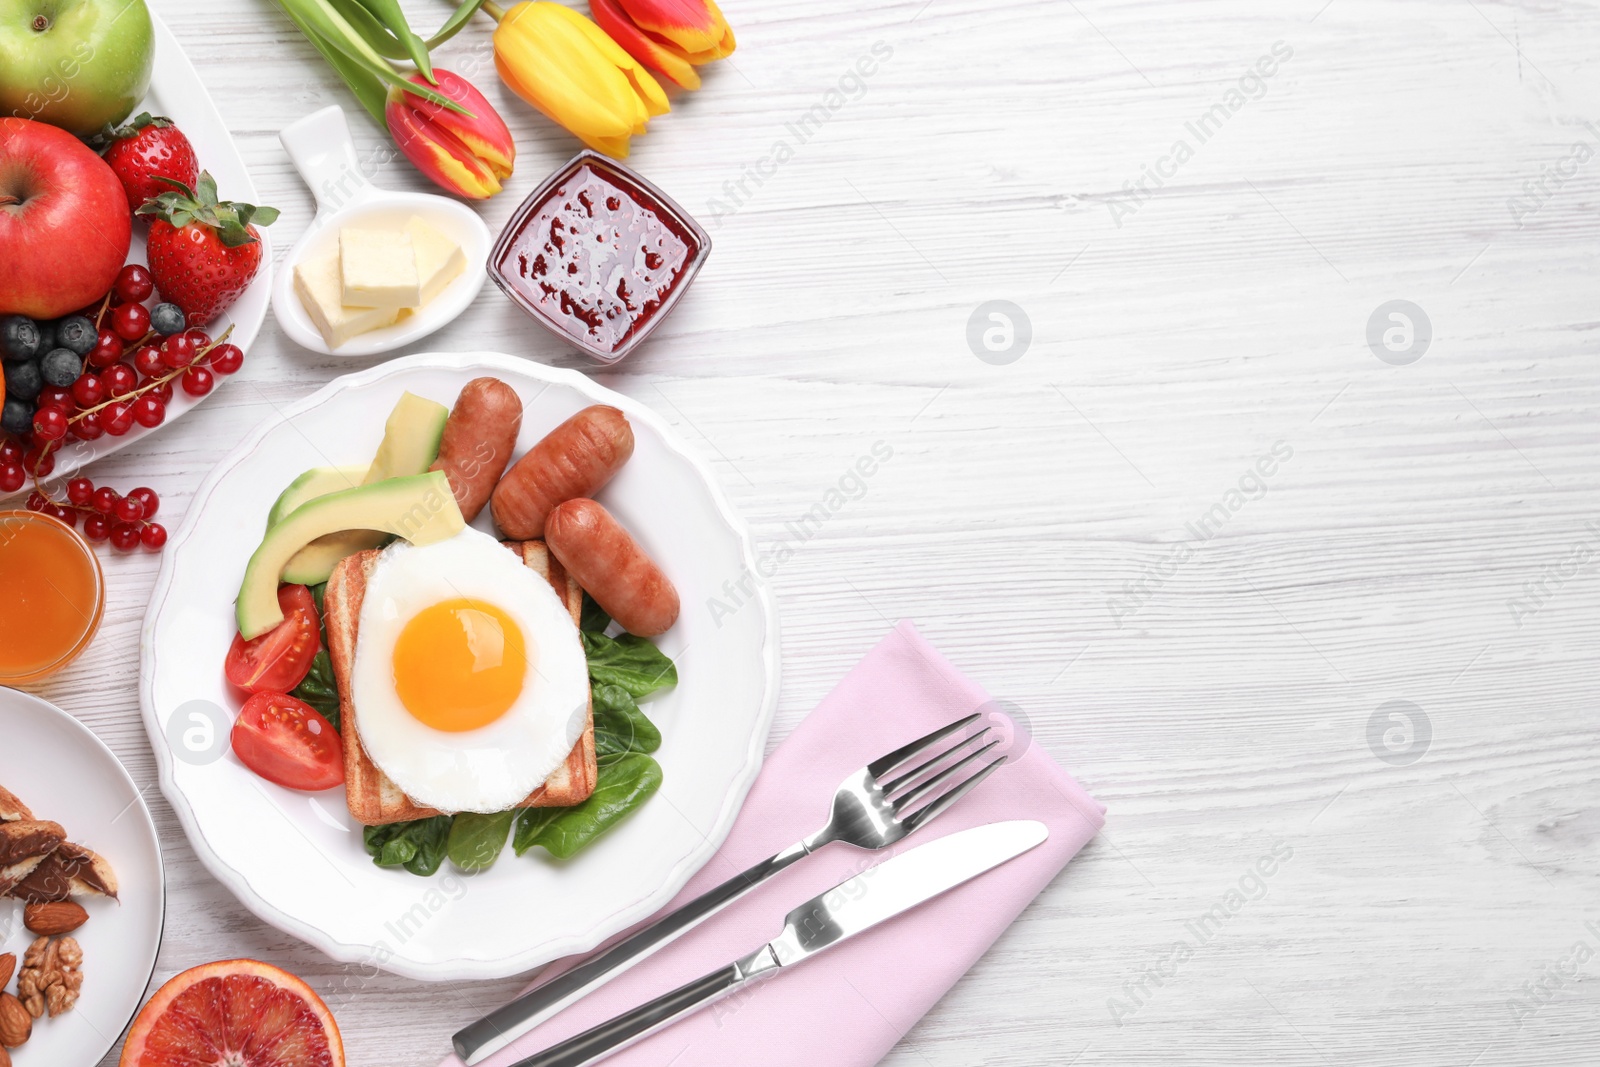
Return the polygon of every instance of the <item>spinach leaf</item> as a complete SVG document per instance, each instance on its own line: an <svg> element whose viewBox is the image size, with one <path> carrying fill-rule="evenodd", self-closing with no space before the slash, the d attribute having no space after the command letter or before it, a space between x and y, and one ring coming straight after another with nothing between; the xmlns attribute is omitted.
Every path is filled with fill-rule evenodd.
<svg viewBox="0 0 1600 1067"><path fill-rule="evenodd" d="M447 839L455 816L441 815L430 818L364 828L364 845L377 865L384 867L403 867L415 875L430 876L437 872L445 857Z"/></svg>
<svg viewBox="0 0 1600 1067"><path fill-rule="evenodd" d="M336 730L341 730L340 703L329 653L324 649L317 652L307 675L289 694L310 705L323 715Z"/></svg>
<svg viewBox="0 0 1600 1067"><path fill-rule="evenodd" d="M326 581L308 587L313 599L320 623L325 610L324 604ZM322 628L323 645L326 646L326 630L324 624Z"/></svg>
<svg viewBox="0 0 1600 1067"><path fill-rule="evenodd" d="M661 742L660 732L639 708L631 694L620 686L598 683L592 687L592 696L595 746L598 759L608 761L613 757L632 752L650 753L657 750Z"/></svg>
<svg viewBox="0 0 1600 1067"><path fill-rule="evenodd" d="M585 592L583 596L579 628L584 632L603 633L611 623L611 617Z"/></svg>
<svg viewBox="0 0 1600 1067"><path fill-rule="evenodd" d="M534 807L522 809L518 815L514 833L512 839L512 846L518 857L524 854L536 843L540 834L557 819L575 809L564 807Z"/></svg>
<svg viewBox="0 0 1600 1067"><path fill-rule="evenodd" d="M637 701L661 689L677 685L677 673L674 663L647 639L629 634L622 634L615 638L584 631L581 636L587 659L591 681L596 685L616 685L628 691Z"/></svg>
<svg viewBox="0 0 1600 1067"><path fill-rule="evenodd" d="M463 871L474 872L487 869L494 864L503 849L512 826L515 810L489 814L465 813L457 814L448 834L447 854L452 863Z"/></svg>
<svg viewBox="0 0 1600 1067"><path fill-rule="evenodd" d="M601 769L594 793L585 801L570 809L527 809L517 828L514 845L519 856L535 845L543 846L556 859L567 859L605 832L646 801L661 786L662 769L650 755L631 753L621 756ZM538 817L527 818L533 812L541 813ZM557 812L552 816L544 816L542 812Z"/></svg>

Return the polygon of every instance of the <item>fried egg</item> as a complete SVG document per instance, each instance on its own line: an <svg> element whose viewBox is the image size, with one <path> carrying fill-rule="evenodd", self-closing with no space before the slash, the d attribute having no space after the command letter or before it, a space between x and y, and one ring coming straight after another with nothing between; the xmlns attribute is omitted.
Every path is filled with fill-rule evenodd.
<svg viewBox="0 0 1600 1067"><path fill-rule="evenodd" d="M564 762L586 725L589 692L586 659L569 609L548 582L488 534L468 528L450 539L419 548L401 540L384 549L368 579L360 613L351 682L360 740L371 760L414 802L446 812L499 812L519 804Z"/></svg>

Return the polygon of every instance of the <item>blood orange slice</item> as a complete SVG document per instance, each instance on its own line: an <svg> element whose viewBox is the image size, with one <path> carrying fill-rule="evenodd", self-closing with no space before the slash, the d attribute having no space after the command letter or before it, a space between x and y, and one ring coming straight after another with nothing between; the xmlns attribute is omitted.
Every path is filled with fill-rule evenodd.
<svg viewBox="0 0 1600 1067"><path fill-rule="evenodd" d="M166 982L143 1008L130 1029L118 1067L343 1067L345 1062L341 1036L331 1013L315 992L300 979L271 965L248 959L235 959L193 967Z"/></svg>

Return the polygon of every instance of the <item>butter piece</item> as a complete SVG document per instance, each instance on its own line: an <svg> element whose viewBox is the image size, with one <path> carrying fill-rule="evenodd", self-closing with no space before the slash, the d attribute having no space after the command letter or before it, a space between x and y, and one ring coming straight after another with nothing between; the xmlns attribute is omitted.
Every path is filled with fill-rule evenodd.
<svg viewBox="0 0 1600 1067"><path fill-rule="evenodd" d="M463 251L450 237L421 218L412 216L405 229L412 241L421 290L421 304L431 302L453 280L465 270L466 262Z"/></svg>
<svg viewBox="0 0 1600 1067"><path fill-rule="evenodd" d="M394 323L399 313L394 309L343 306L339 248L331 245L323 253L303 259L294 268L295 290L302 304L330 348L336 348L357 335Z"/></svg>
<svg viewBox="0 0 1600 1067"><path fill-rule="evenodd" d="M423 298L411 236L403 230L346 228L339 233L339 251L342 291L341 303L347 306L385 308L397 311L403 308L420 306Z"/></svg>

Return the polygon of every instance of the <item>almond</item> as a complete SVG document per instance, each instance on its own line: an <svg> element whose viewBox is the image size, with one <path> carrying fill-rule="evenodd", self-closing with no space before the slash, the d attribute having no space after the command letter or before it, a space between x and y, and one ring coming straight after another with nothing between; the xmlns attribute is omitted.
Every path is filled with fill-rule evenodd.
<svg viewBox="0 0 1600 1067"><path fill-rule="evenodd" d="M17 960L14 953L6 953L0 956L0 991L8 985L15 970ZM0 1067L5 1067L1 1063Z"/></svg>
<svg viewBox="0 0 1600 1067"><path fill-rule="evenodd" d="M0 1045L9 1048L16 1048L26 1043L31 1035L32 1019L17 997L9 993L0 993Z"/></svg>
<svg viewBox="0 0 1600 1067"><path fill-rule="evenodd" d="M24 925L30 931L38 935L47 937L70 933L84 924L89 916L81 905L71 901L30 904L24 910Z"/></svg>
<svg viewBox="0 0 1600 1067"><path fill-rule="evenodd" d="M0 1046L0 1067L12 1067L12 1061L9 1052L2 1046Z"/></svg>

